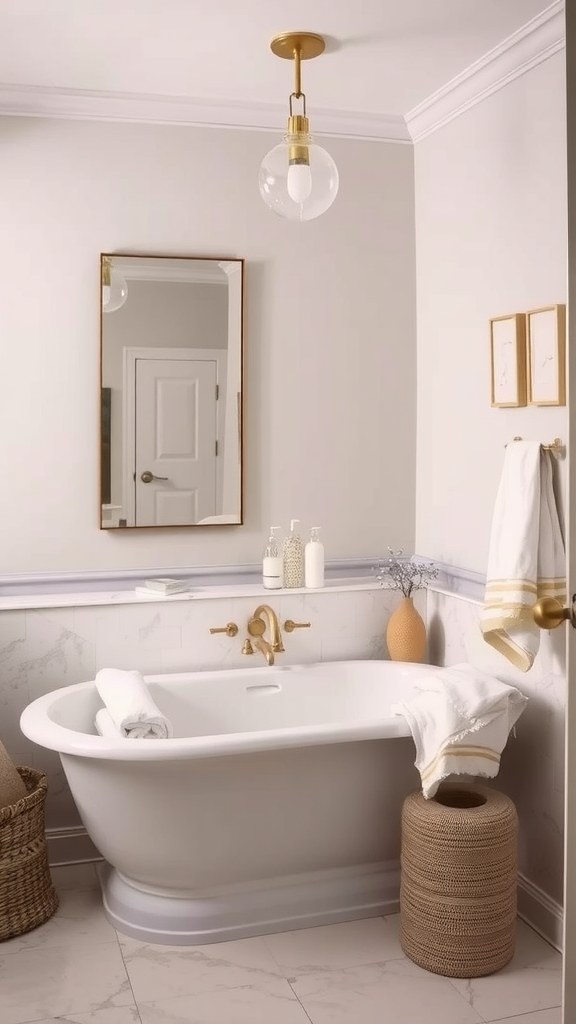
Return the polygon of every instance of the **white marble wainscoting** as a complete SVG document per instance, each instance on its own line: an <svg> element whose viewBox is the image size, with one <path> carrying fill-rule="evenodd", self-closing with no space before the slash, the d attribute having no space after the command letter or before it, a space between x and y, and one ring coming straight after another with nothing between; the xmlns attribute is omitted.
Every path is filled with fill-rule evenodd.
<svg viewBox="0 0 576 1024"><path fill-rule="evenodd" d="M390 916L196 947L161 946L140 942L116 932L106 921L92 864L52 870L62 901L55 917L28 934L2 943L0 947L0 1019L3 1024L273 1024L478 1024L507 1020L508 1024L561 1024L561 956L527 926L519 921L516 954L510 963L497 974L470 982L444 978L422 970L404 956L398 940L398 916Z"/></svg>
<svg viewBox="0 0 576 1024"><path fill-rule="evenodd" d="M503 752L500 772L493 784L513 798L519 813L519 868L524 880L524 890L519 896L521 907L522 900L540 904L540 908L532 906L531 912L542 913L541 925L549 936L552 927L559 931L559 919L554 926L553 918L559 916L563 893L564 746L566 687L565 637L563 630L541 633L540 651L529 673L519 671L483 640L480 630L481 602L430 588L427 597L427 610L430 661L443 665L451 665L466 661L516 687L529 697L529 702Z"/></svg>
<svg viewBox="0 0 576 1024"><path fill-rule="evenodd" d="M47 830L65 830L79 825L79 818L57 755L30 743L20 732L19 719L24 706L37 697L58 688L94 678L96 671L103 667L136 668L145 674L260 666L265 674L267 665L261 653L248 657L241 654L247 623L259 603L267 602L274 608L281 623L290 618L298 622L310 622L312 627L284 635L285 653L276 657L285 664L326 660L385 658L385 627L390 614L398 602L398 593L364 582L363 586L328 588L314 592L264 592L256 587L253 596L226 596L187 600L144 598L136 603L74 605L74 594L65 607L40 607L0 611L0 737L17 764L28 764L47 773L49 785L46 813ZM235 638L209 632L210 627L224 626L234 620L240 629Z"/></svg>

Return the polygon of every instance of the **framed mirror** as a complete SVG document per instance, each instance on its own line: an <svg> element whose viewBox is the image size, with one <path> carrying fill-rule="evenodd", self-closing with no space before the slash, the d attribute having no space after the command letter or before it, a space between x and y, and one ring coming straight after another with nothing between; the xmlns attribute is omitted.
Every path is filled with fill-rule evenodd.
<svg viewBox="0 0 576 1024"><path fill-rule="evenodd" d="M102 529L229 525L243 523L242 466L243 440L243 315L244 263L243 259L170 257L101 253L101 340L100 523Z"/></svg>

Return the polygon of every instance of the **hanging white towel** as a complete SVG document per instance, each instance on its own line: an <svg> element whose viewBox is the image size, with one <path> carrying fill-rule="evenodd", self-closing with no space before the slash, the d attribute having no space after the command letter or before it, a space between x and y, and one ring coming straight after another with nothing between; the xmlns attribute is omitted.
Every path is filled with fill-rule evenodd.
<svg viewBox="0 0 576 1024"><path fill-rule="evenodd" d="M540 632L533 619L532 608L537 599L551 595L563 603L566 599L566 567L564 546L553 487L552 455L535 442L515 441L507 445L502 476L496 498L491 536L484 606L481 618L481 629L485 640L522 671L529 671L539 648Z"/></svg>
<svg viewBox="0 0 576 1024"><path fill-rule="evenodd" d="M153 700L143 678L139 672L110 669L102 669L97 673L95 681L98 692L119 734L131 738L170 738L173 734L172 725Z"/></svg>
<svg viewBox="0 0 576 1024"><path fill-rule="evenodd" d="M450 668L440 669L416 682L417 696L408 702L393 705L393 714L403 715L409 724L416 748L415 764L421 775L423 796L428 799L434 796L441 781L453 773L493 778L499 772L501 752L504 748L510 731L524 709L528 699L515 689L465 663Z"/></svg>

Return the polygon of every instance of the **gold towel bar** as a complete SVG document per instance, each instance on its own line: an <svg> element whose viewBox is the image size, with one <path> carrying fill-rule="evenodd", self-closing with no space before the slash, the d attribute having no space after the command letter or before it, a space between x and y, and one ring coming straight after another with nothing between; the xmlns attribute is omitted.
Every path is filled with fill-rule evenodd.
<svg viewBox="0 0 576 1024"><path fill-rule="evenodd" d="M541 447L544 450L550 451L554 454L558 455L564 452L564 445L561 439L557 437L552 443L548 444L542 444ZM515 436L512 441L520 441L524 439L520 436Z"/></svg>

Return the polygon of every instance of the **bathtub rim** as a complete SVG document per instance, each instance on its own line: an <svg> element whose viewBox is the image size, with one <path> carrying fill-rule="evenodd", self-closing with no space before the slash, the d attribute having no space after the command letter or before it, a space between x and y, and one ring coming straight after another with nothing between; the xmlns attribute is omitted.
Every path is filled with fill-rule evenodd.
<svg viewBox="0 0 576 1024"><path fill-rule="evenodd" d="M161 739L127 739L119 736L117 740L72 730L58 724L49 718L49 708L67 693L94 690L96 681L91 680L59 688L37 698L26 707L20 716L20 729L26 737L40 746L63 754L86 758L119 761L161 761L201 759L318 745L385 739L406 738L411 736L409 725L403 716L390 714L384 717L321 725L287 727L251 732L226 733L208 736ZM269 673L263 668L263 682L278 672L287 673L296 670L324 666L353 668L357 666L384 664L414 678L418 671L424 675L435 670L436 666L402 663L352 660L276 666ZM143 676L146 683L190 681L238 675L239 679L253 677L253 669L219 669L174 673L150 674Z"/></svg>

